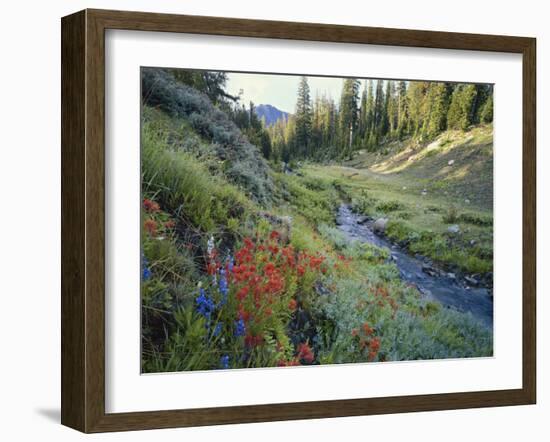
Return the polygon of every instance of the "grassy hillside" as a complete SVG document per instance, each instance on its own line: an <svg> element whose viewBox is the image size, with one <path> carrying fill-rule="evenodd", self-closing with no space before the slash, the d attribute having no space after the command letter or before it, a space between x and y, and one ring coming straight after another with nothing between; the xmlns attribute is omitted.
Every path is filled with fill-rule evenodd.
<svg viewBox="0 0 550 442"><path fill-rule="evenodd" d="M176 81L173 76L163 70L152 68L142 68L142 90L143 102L147 107L157 109L163 112L165 117L158 129L166 137L171 149L186 151L198 156L200 160L206 159L211 167L223 169L223 173L229 180L247 191L249 197L259 202L266 203L271 200L273 186L269 166L256 146L252 145L231 120L222 110L212 104L208 97L190 87ZM144 121L155 121L150 118L151 112L145 110ZM216 166L213 162L213 157L219 162Z"/></svg>
<svg viewBox="0 0 550 442"><path fill-rule="evenodd" d="M473 128L467 132L452 130L442 133L430 144L421 144L410 139L400 142L392 142L377 152L360 151L352 160L345 162L344 166L370 171L379 175L391 177L391 183L400 184L406 196L420 194L424 189L433 196L441 197L441 201L492 213L493 195L493 146L492 135L493 129L492 124Z"/></svg>

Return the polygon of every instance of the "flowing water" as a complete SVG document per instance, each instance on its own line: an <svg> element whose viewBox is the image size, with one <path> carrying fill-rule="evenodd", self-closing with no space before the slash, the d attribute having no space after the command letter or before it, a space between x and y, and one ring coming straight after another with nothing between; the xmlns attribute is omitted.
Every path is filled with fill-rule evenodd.
<svg viewBox="0 0 550 442"><path fill-rule="evenodd" d="M469 312L488 327L493 327L493 299L488 289L482 288L469 287L452 275L442 272L432 272L426 273L426 266L423 260L412 256L375 233L368 224L363 222L365 218L352 212L349 206L344 204L339 207L337 218L337 223L341 231L346 234L348 239L372 244L389 250L393 261L399 270L402 280L415 285L421 293L429 299L434 300L449 308L464 312Z"/></svg>

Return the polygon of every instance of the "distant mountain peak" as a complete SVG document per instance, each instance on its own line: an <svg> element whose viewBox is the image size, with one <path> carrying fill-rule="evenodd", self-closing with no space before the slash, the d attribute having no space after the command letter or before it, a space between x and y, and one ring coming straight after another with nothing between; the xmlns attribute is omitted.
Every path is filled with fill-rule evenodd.
<svg viewBox="0 0 550 442"><path fill-rule="evenodd" d="M255 111L260 119L265 118L265 122L267 126L275 124L278 120L283 119L288 119L289 113L280 110L274 106L269 104L261 104L256 106L255 107Z"/></svg>

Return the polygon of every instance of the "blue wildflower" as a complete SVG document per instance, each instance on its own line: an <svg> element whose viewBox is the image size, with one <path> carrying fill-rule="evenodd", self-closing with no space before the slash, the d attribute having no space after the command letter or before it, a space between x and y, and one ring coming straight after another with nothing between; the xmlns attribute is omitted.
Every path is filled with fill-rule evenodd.
<svg viewBox="0 0 550 442"><path fill-rule="evenodd" d="M242 318L235 322L235 329L234 334L236 337L243 336L246 334L246 328L244 320Z"/></svg>
<svg viewBox="0 0 550 442"><path fill-rule="evenodd" d="M220 359L220 368L224 369L228 369L229 367L229 356L227 355L223 355Z"/></svg>
<svg viewBox="0 0 550 442"><path fill-rule="evenodd" d="M152 273L150 269L148 267L148 261L146 257L142 255L142 281L146 281L150 279L152 275Z"/></svg>
<svg viewBox="0 0 550 442"><path fill-rule="evenodd" d="M220 269L219 274L220 272L219 287L218 286L220 294L221 292L222 298L220 302L220 306L222 306L226 304L229 289L225 271L224 269Z"/></svg>
<svg viewBox="0 0 550 442"><path fill-rule="evenodd" d="M213 336L217 337L218 336L219 336L222 330L222 323L220 322L221 323L217 323L215 329L214 327Z"/></svg>
<svg viewBox="0 0 550 442"><path fill-rule="evenodd" d="M145 281L149 280L151 278L152 274L149 268L148 268L144 266L142 270L142 280Z"/></svg>
<svg viewBox="0 0 550 442"><path fill-rule="evenodd" d="M211 315L215 308L214 302L211 299L207 297L205 292L202 286L199 291L199 295L196 299L198 313L205 317L208 321L210 319Z"/></svg>

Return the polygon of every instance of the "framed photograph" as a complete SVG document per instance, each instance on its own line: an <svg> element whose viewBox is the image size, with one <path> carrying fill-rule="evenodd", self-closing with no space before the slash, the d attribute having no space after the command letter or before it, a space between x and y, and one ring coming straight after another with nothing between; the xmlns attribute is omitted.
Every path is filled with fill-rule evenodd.
<svg viewBox="0 0 550 442"><path fill-rule="evenodd" d="M535 38L96 10L87 10L62 18L62 423L84 433L529 404L536 401L535 288L536 277Z"/></svg>

